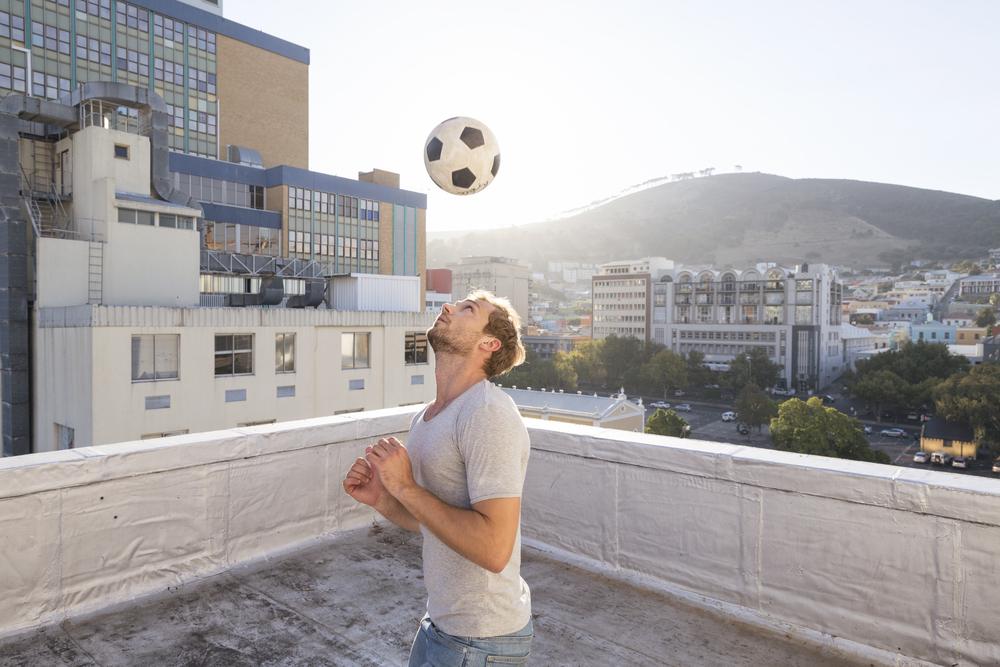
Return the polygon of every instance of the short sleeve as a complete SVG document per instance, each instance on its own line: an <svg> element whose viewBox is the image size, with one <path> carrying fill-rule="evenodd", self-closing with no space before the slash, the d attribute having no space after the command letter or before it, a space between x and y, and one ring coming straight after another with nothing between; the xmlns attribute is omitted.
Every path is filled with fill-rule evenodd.
<svg viewBox="0 0 1000 667"><path fill-rule="evenodd" d="M488 499L521 496L530 445L527 430L521 417L512 403L508 406L494 400L478 406L464 421L459 430L459 447L465 463L469 497L472 504Z"/></svg>

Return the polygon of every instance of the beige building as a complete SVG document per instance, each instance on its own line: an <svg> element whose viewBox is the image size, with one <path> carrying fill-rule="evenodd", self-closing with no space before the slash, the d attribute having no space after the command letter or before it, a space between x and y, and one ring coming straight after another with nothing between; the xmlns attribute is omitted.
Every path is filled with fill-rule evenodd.
<svg viewBox="0 0 1000 667"><path fill-rule="evenodd" d="M956 335L956 344L963 345L974 345L982 343L983 339L988 336L988 329L984 327L978 327L962 326L957 328Z"/></svg>
<svg viewBox="0 0 1000 667"><path fill-rule="evenodd" d="M536 418L546 420L637 432L643 432L645 425L645 411L641 403L630 401L624 392L610 397L604 397L557 391L534 390L530 388L502 388L514 401L523 417Z"/></svg>
<svg viewBox="0 0 1000 667"><path fill-rule="evenodd" d="M530 310L529 296L531 283L531 271L529 266L517 259L491 256L462 257L459 262L448 267L452 272L452 299L461 299L471 291L478 289L488 290L498 296L508 298L521 318L523 324L527 323Z"/></svg>
<svg viewBox="0 0 1000 667"><path fill-rule="evenodd" d="M613 335L620 337L631 337L647 341L651 338L652 283L675 266L673 262L662 257L648 257L643 259L613 262L602 264L591 278L592 294L592 338L596 340Z"/></svg>

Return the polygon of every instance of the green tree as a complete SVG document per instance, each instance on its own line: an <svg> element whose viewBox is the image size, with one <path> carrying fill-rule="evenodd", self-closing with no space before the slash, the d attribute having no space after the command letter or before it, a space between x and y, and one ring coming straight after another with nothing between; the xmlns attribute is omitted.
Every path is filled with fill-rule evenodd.
<svg viewBox="0 0 1000 667"><path fill-rule="evenodd" d="M689 424L673 410L658 409L648 418L646 426L645 432L660 435L684 438L688 437L690 430Z"/></svg>
<svg viewBox="0 0 1000 667"><path fill-rule="evenodd" d="M995 444L1000 443L1000 365L988 363L972 367L968 372L958 373L939 384L934 391L935 407L938 415L949 421L969 424L975 431L980 441L988 440Z"/></svg>
<svg viewBox="0 0 1000 667"><path fill-rule="evenodd" d="M746 384L737 396L736 407L740 421L751 427L756 427L759 432L762 426L777 414L777 405L769 398L767 394L754 384Z"/></svg>
<svg viewBox="0 0 1000 667"><path fill-rule="evenodd" d="M801 453L855 460L889 463L890 459L885 453L872 449L862 431L858 421L832 408L824 407L819 397L812 397L806 402L793 398L782 403L778 409L778 415L770 421L770 433L775 444L779 449Z"/></svg>
<svg viewBox="0 0 1000 667"><path fill-rule="evenodd" d="M567 361L576 374L578 383L584 383L594 386L602 386L607 382L607 378L602 358L602 350L605 340L588 340L576 345L573 350L566 355Z"/></svg>
<svg viewBox="0 0 1000 667"><path fill-rule="evenodd" d="M755 347L748 353L738 354L730 363L730 369L726 375L727 383L735 391L740 392L745 385L752 384L761 387L771 387L775 385L780 374L781 367L771 361L764 349Z"/></svg>
<svg viewBox="0 0 1000 667"><path fill-rule="evenodd" d="M558 386L568 391L576 391L578 384L578 376L569 354L562 352L557 352L553 359L553 365L556 377L558 378Z"/></svg>
<svg viewBox="0 0 1000 667"><path fill-rule="evenodd" d="M655 392L662 392L665 398L669 390L679 388L687 385L687 367L684 357L667 349L662 349L655 353L642 367L641 374L644 384Z"/></svg>
<svg viewBox="0 0 1000 667"><path fill-rule="evenodd" d="M605 371L608 384L614 388L627 385L635 386L643 359L644 347L642 341L631 337L620 337L613 335L604 339L600 354L600 359Z"/></svg>
<svg viewBox="0 0 1000 667"><path fill-rule="evenodd" d="M976 326L981 327L993 327L997 322L996 314L993 308L985 308L979 312L975 321Z"/></svg>
<svg viewBox="0 0 1000 667"><path fill-rule="evenodd" d="M888 370L880 370L872 373L868 373L855 382L851 389L853 395L862 400L875 410L876 419L880 421L883 409L890 407L895 408L901 407L907 397L904 391L906 384L897 374Z"/></svg>
<svg viewBox="0 0 1000 667"><path fill-rule="evenodd" d="M704 366L704 353L695 350L689 352L686 357L686 367L688 386L700 387L709 383L712 377L712 371Z"/></svg>

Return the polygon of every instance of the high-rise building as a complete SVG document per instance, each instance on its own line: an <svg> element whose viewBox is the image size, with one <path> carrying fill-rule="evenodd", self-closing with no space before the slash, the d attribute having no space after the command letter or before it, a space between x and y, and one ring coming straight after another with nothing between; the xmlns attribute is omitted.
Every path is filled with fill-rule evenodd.
<svg viewBox="0 0 1000 667"><path fill-rule="evenodd" d="M402 383L404 358L429 363L424 339L423 289L426 195L401 189L398 175L377 169L350 179L308 170L308 49L223 18L221 4L210 0L10 0L0 8L0 204L0 420L4 454L18 454L65 443L88 444L158 432L233 426L238 423L394 405L423 399L422 372ZM347 385L342 399L320 399L320 385L308 380L293 388L276 360L272 387L255 386L274 334L276 355L294 354L298 372L323 356L309 341L331 345L347 358L384 359L386 367L334 367L323 381ZM179 393L203 396L188 408L208 413L175 419ZM326 314L346 303L374 310L405 311L386 321L381 313ZM245 378L227 389L212 365ZM294 309L286 318L262 314L265 307ZM390 382L410 387L391 396L379 388ZM135 425L126 431L103 428L114 419ZM139 409L143 418L122 418L115 410ZM214 360L188 367L207 348ZM128 310L154 307L144 316ZM277 396L286 407L271 409ZM348 341L363 341L346 353Z"/></svg>
<svg viewBox="0 0 1000 667"><path fill-rule="evenodd" d="M650 337L652 282L674 267L674 262L662 257L648 257L643 259L614 262L599 265L597 273L591 277L593 318L592 338L600 339L613 335L620 337L633 337L648 341Z"/></svg>

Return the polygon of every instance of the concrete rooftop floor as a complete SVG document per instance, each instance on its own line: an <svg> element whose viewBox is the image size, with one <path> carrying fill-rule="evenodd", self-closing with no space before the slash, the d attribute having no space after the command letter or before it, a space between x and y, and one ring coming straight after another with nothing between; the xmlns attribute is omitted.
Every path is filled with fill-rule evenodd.
<svg viewBox="0 0 1000 667"><path fill-rule="evenodd" d="M298 665L387 666L405 665L411 640L424 609L419 536L391 527L375 526L342 534L320 544L248 567L238 568L132 604L85 617L79 617L0 640L1 666L170 665ZM532 589L536 637L532 651L531 665L657 666L662 665L771 665L821 667L864 664L688 606L674 598L577 568L526 547L521 572Z"/></svg>

